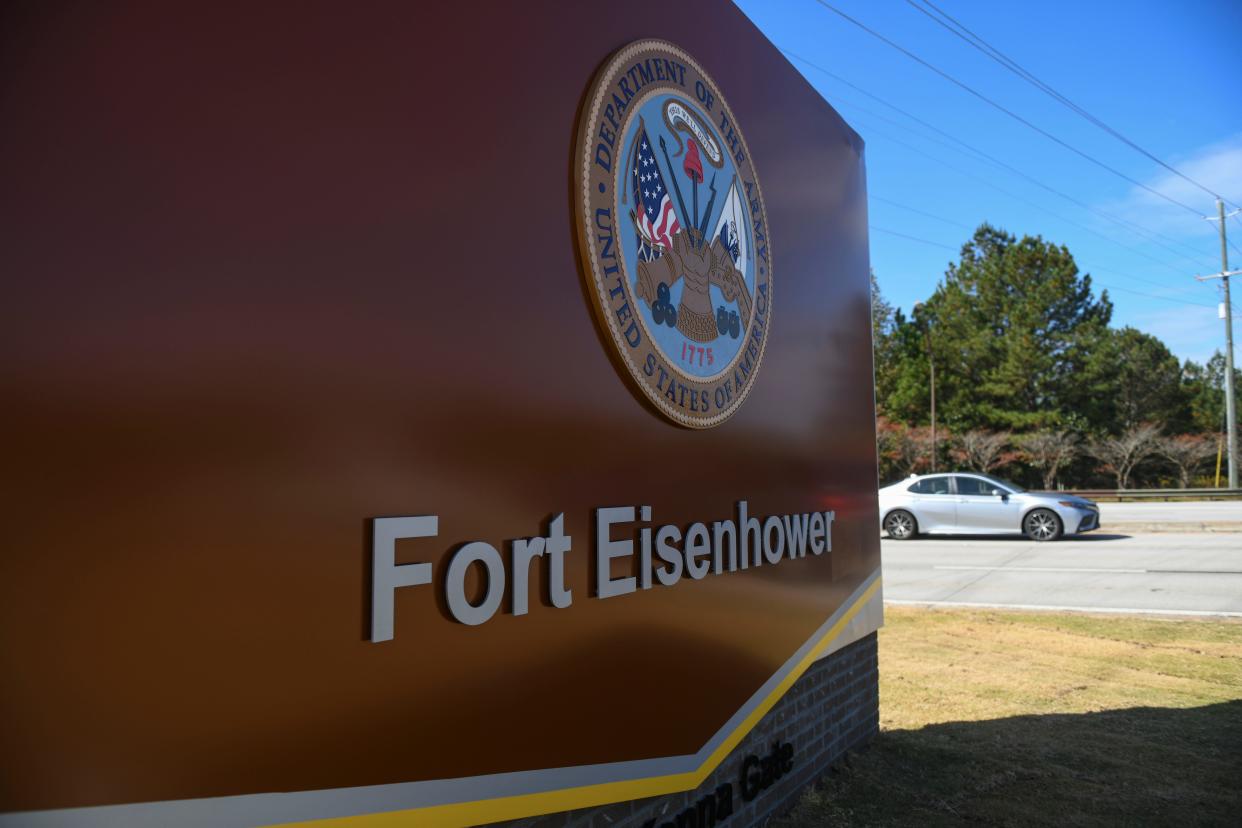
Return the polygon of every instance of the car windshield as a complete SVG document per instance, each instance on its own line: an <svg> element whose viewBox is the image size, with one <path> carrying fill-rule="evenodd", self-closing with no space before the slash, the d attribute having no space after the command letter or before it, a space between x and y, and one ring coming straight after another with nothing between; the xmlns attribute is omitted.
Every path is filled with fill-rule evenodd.
<svg viewBox="0 0 1242 828"><path fill-rule="evenodd" d="M1022 487L1009 481L991 475L983 474L977 474L976 476L981 477L1006 488L1012 492L1017 493L1021 493L1027 491Z"/></svg>

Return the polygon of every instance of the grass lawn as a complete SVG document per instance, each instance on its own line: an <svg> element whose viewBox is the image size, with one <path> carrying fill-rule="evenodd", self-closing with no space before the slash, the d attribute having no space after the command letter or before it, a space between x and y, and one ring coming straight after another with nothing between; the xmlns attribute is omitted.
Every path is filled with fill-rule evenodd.
<svg viewBox="0 0 1242 828"><path fill-rule="evenodd" d="M879 636L881 734L867 751L850 757L802 800L780 826L1001 824L1008 825L1242 825L1242 623L1129 617L891 608Z"/></svg>

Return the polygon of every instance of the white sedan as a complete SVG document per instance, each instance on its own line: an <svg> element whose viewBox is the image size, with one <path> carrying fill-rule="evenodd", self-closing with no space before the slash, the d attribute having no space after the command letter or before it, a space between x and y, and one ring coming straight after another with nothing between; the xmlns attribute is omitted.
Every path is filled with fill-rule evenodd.
<svg viewBox="0 0 1242 828"><path fill-rule="evenodd" d="M1076 534L1099 528L1099 510L1096 504L1081 497L1055 492L1029 492L1007 481L980 473L949 473L915 476L879 490L881 526L893 540L907 540L922 534L961 534L998 535L1022 533L1037 541L1053 541L1066 534Z"/></svg>

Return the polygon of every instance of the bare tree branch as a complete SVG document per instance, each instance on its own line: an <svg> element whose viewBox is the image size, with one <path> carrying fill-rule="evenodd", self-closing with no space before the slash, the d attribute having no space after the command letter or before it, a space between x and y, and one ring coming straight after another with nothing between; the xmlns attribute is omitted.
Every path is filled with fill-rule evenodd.
<svg viewBox="0 0 1242 828"><path fill-rule="evenodd" d="M931 465L932 447L930 429L923 427L910 427L881 418L877 421L877 442L883 471L887 470L901 478L930 469Z"/></svg>
<svg viewBox="0 0 1242 828"><path fill-rule="evenodd" d="M1054 431L1044 430L1022 436L1018 441L1024 458L1029 464L1040 471L1043 476L1043 486L1045 490L1052 490L1060 470L1069 464L1080 451L1080 439L1075 433L1065 430Z"/></svg>
<svg viewBox="0 0 1242 828"><path fill-rule="evenodd" d="M954 458L969 470L988 473L1010 462L1014 458L1004 452L1012 436L1010 432L990 432L983 430L971 430L958 435L953 441L951 453Z"/></svg>
<svg viewBox="0 0 1242 828"><path fill-rule="evenodd" d="M1217 452L1216 440L1206 435L1180 435L1178 436L1161 438L1158 442L1157 452L1171 462L1177 468L1182 489L1189 488L1196 472L1206 460L1215 456Z"/></svg>
<svg viewBox="0 0 1242 828"><path fill-rule="evenodd" d="M1143 461L1157 452L1160 435L1157 426L1150 424L1141 424L1130 428L1117 437L1107 437L1091 442L1086 450L1088 454L1101 462L1101 469L1115 476L1119 490L1129 488L1131 477L1136 466Z"/></svg>

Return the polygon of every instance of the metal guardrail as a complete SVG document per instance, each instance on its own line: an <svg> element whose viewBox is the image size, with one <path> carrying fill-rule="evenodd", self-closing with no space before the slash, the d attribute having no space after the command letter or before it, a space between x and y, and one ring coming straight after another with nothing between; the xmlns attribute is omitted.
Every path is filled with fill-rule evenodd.
<svg viewBox="0 0 1242 828"><path fill-rule="evenodd" d="M1067 493L1091 499L1110 499L1120 501L1138 501L1157 500L1161 501L1180 500L1225 500L1242 499L1242 489L1214 488L1201 488L1197 489L1141 489L1119 490L1067 490Z"/></svg>

